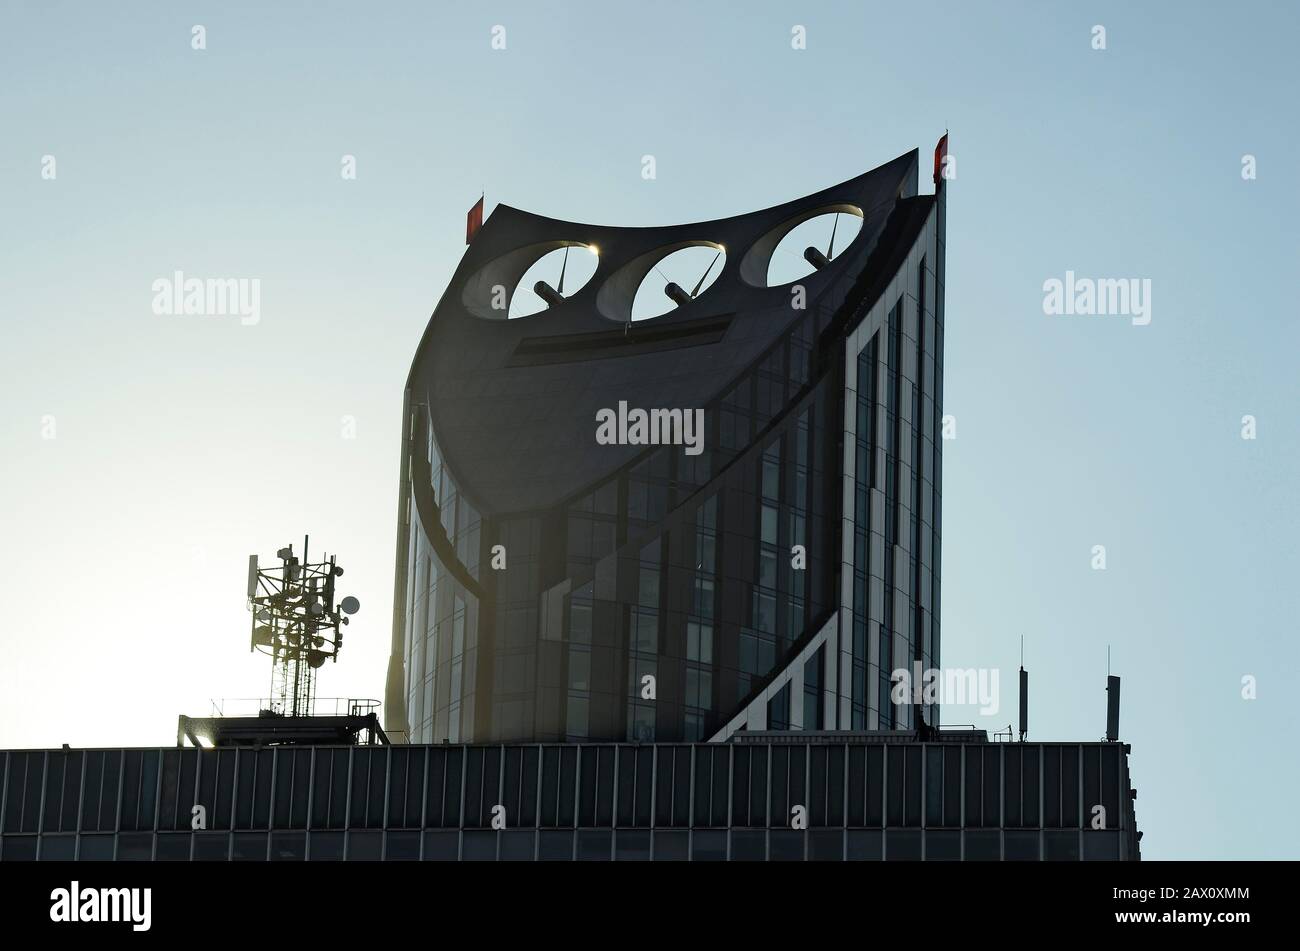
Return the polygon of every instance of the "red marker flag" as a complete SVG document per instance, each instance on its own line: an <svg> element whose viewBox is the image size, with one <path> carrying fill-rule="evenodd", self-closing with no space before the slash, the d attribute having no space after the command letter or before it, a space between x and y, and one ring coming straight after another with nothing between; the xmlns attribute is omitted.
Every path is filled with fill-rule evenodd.
<svg viewBox="0 0 1300 951"><path fill-rule="evenodd" d="M466 240L467 245L471 243L475 235L482 225L483 219L484 196L480 198L469 211L467 215Z"/></svg>
<svg viewBox="0 0 1300 951"><path fill-rule="evenodd" d="M936 189L942 179L943 163L947 155L948 143L948 135L946 131L936 146L934 153L934 164L933 179Z"/></svg>

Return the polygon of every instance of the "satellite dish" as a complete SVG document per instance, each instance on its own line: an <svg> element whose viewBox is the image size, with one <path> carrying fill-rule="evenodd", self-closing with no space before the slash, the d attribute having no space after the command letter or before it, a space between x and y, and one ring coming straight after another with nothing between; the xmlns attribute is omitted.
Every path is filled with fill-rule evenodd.
<svg viewBox="0 0 1300 951"><path fill-rule="evenodd" d="M335 566L332 570L335 577L342 576L344 573L344 569L339 566Z"/></svg>
<svg viewBox="0 0 1300 951"><path fill-rule="evenodd" d="M255 616L257 620L262 621L270 620L271 616L270 612L264 609L257 611Z"/></svg>
<svg viewBox="0 0 1300 951"><path fill-rule="evenodd" d="M310 604L308 611L311 616L316 617L323 615L324 611L324 606L318 599Z"/></svg>
<svg viewBox="0 0 1300 951"><path fill-rule="evenodd" d="M261 625L254 630L253 639L253 643L259 645L270 645L272 642L272 630L269 626Z"/></svg>
<svg viewBox="0 0 1300 951"><path fill-rule="evenodd" d="M340 607L343 612L350 615L358 612L360 607L359 600L352 596L346 596L340 603Z"/></svg>

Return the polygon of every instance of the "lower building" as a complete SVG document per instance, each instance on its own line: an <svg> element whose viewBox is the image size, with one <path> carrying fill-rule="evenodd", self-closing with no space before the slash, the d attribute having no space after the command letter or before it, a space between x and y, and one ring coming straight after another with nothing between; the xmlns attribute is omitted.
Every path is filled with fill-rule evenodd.
<svg viewBox="0 0 1300 951"><path fill-rule="evenodd" d="M18 860L350 860L691 861L754 860L1137 860L1139 851L1126 743L990 743L981 731L943 731L926 743L904 733L742 733L729 742L710 744L588 744L329 746L18 751L0 753L3 789L0 861Z"/></svg>

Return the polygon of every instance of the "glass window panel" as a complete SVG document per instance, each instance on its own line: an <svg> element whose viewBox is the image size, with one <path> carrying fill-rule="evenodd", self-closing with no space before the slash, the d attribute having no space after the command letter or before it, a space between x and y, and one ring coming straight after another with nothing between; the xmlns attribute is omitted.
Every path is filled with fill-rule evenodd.
<svg viewBox="0 0 1300 951"><path fill-rule="evenodd" d="M268 834L264 832L236 832L233 836L233 841L231 857L233 861L267 861L268 839Z"/></svg>
<svg viewBox="0 0 1300 951"><path fill-rule="evenodd" d="M430 831L424 833L424 861L457 861L459 854L459 845L460 835L458 831Z"/></svg>
<svg viewBox="0 0 1300 951"><path fill-rule="evenodd" d="M1079 831L1055 832L1049 831L1044 833L1044 861L1078 861L1080 857L1080 848L1079 843L1080 835Z"/></svg>
<svg viewBox="0 0 1300 951"><path fill-rule="evenodd" d="M617 861L648 861L650 857L651 833L646 830L634 830L620 829L615 832L615 857Z"/></svg>
<svg viewBox="0 0 1300 951"><path fill-rule="evenodd" d="M38 837L34 835L11 835L4 838L0 843L0 857L6 862L33 862L37 860L38 846ZM111 858L111 849L108 857Z"/></svg>
<svg viewBox="0 0 1300 951"><path fill-rule="evenodd" d="M499 860L504 861L533 861L535 856L536 834L533 830L508 830L500 833L499 850Z"/></svg>
<svg viewBox="0 0 1300 951"><path fill-rule="evenodd" d="M64 775L68 754L63 751L53 751L48 754L44 796L45 802L44 817L40 828L47 832L60 832L60 816L64 783Z"/></svg>
<svg viewBox="0 0 1300 951"><path fill-rule="evenodd" d="M982 826L981 796L982 792L981 763L980 749L971 747L965 747L965 825L972 827Z"/></svg>
<svg viewBox="0 0 1300 951"><path fill-rule="evenodd" d="M1001 857L1001 833L996 830L976 830L964 832L965 851L964 860L969 861L999 861Z"/></svg>
<svg viewBox="0 0 1300 951"><path fill-rule="evenodd" d="M691 794L691 747L675 747L672 751L674 768L672 826L685 827L690 824Z"/></svg>
<svg viewBox="0 0 1300 951"><path fill-rule="evenodd" d="M310 833L308 846L309 850L309 857L311 861L342 861L344 857L345 836L343 832L329 832L315 831Z"/></svg>
<svg viewBox="0 0 1300 951"><path fill-rule="evenodd" d="M524 749L521 770L519 820L519 826L529 826L536 825L538 821L537 812L538 768L540 757L537 747L528 747Z"/></svg>
<svg viewBox="0 0 1300 951"><path fill-rule="evenodd" d="M850 861L878 861L882 859L882 834L880 830L852 830L847 831L846 842L846 858Z"/></svg>
<svg viewBox="0 0 1300 951"><path fill-rule="evenodd" d="M691 861L726 861L727 832L719 830L695 830L692 836L691 847Z"/></svg>
<svg viewBox="0 0 1300 951"><path fill-rule="evenodd" d="M461 844L460 858L464 861L497 861L497 833L488 829L466 829Z"/></svg>
<svg viewBox="0 0 1300 951"><path fill-rule="evenodd" d="M1040 807L1040 746L1024 746L1022 750L1023 763L1022 772L1022 802L1023 824L1029 828L1039 825Z"/></svg>
<svg viewBox="0 0 1300 951"><path fill-rule="evenodd" d="M886 750L887 760L887 784L888 788L887 805L887 821L889 826L896 827L904 825L904 799L905 777L904 751L901 747L891 746Z"/></svg>
<svg viewBox="0 0 1300 951"><path fill-rule="evenodd" d="M180 760L181 750L167 750L162 753L162 771L159 816L159 829L188 828L188 820L184 828L178 824L182 810L188 819L188 808L181 802L180 787ZM188 859L188 845L186 855Z"/></svg>
<svg viewBox="0 0 1300 951"><path fill-rule="evenodd" d="M583 830L578 833L577 842L577 856L579 861L611 861L612 830Z"/></svg>
<svg viewBox="0 0 1300 951"><path fill-rule="evenodd" d="M1118 831L1090 831L1083 831L1083 859L1091 861L1119 861L1120 841Z"/></svg>
<svg viewBox="0 0 1300 951"><path fill-rule="evenodd" d="M1080 746L1063 746L1061 750L1061 778L1062 804L1061 825L1065 827L1078 827L1081 823L1079 754Z"/></svg>
<svg viewBox="0 0 1300 951"><path fill-rule="evenodd" d="M731 780L732 814L731 823L735 826L746 826L751 824L749 817L749 784L750 750L737 744L732 751L732 776Z"/></svg>
<svg viewBox="0 0 1300 951"><path fill-rule="evenodd" d="M884 750L880 747L868 747L866 751L867 763L866 807L866 825L877 827L883 825L884 789Z"/></svg>
<svg viewBox="0 0 1300 951"><path fill-rule="evenodd" d="M38 832L41 819L41 797L44 778L46 754L33 751L25 756L26 762L25 778L23 785L23 800L20 832ZM106 822L106 828L112 828L115 818L110 812ZM120 754L107 754L115 764L120 760ZM113 801L116 802L116 787L113 789Z"/></svg>
<svg viewBox="0 0 1300 951"><path fill-rule="evenodd" d="M157 836L155 856L157 861L189 861L191 853L192 837L189 833L176 832L161 833Z"/></svg>
<svg viewBox="0 0 1300 951"><path fill-rule="evenodd" d="M886 835L886 859L890 861L920 861L922 857L922 835L920 830L887 830Z"/></svg>
<svg viewBox="0 0 1300 951"><path fill-rule="evenodd" d="M653 835L653 860L657 862L662 861L686 861L689 856L689 836L687 832L681 831L655 831Z"/></svg>
<svg viewBox="0 0 1300 951"><path fill-rule="evenodd" d="M45 835L41 837L39 849L39 857L41 861L72 861L75 856L76 836L70 835Z"/></svg>
<svg viewBox="0 0 1300 951"><path fill-rule="evenodd" d="M573 747L562 747L560 751L560 765L557 818L557 826L572 827L575 823L577 767L577 749Z"/></svg>
<svg viewBox="0 0 1300 951"><path fill-rule="evenodd" d="M556 831L544 830L539 833L539 861L569 861L573 860L574 834L571 830Z"/></svg>
<svg viewBox="0 0 1300 951"><path fill-rule="evenodd" d="M1049 827L1059 827L1061 823L1061 758L1059 746L1044 746L1043 751L1043 825Z"/></svg>
<svg viewBox="0 0 1300 951"><path fill-rule="evenodd" d="M990 827L1001 826L1001 794L1002 784L1000 764L1001 745L993 745L983 750L983 825Z"/></svg>
<svg viewBox="0 0 1300 951"><path fill-rule="evenodd" d="M826 751L825 771L826 783L826 824L830 826L842 826L844 822L844 747L837 746L823 747ZM819 775L816 771L812 775Z"/></svg>
<svg viewBox="0 0 1300 951"><path fill-rule="evenodd" d="M600 826L610 826L613 821L613 798L615 751L613 747L600 747L597 763L596 784L596 824Z"/></svg>
<svg viewBox="0 0 1300 951"><path fill-rule="evenodd" d="M430 749L427 753L427 775L424 823L429 826L442 826L443 800L446 762L444 750Z"/></svg>
<svg viewBox="0 0 1300 951"><path fill-rule="evenodd" d="M1019 827L1022 823L1021 798L1021 749L1015 745L1008 745L1003 752L1003 801L1004 823L1007 827Z"/></svg>
<svg viewBox="0 0 1300 951"><path fill-rule="evenodd" d="M1101 749L1101 784L1100 803L1106 810L1106 828L1117 829L1121 826L1119 764L1120 749L1118 744L1108 744ZM1091 816L1090 812L1084 817L1090 821ZM1091 824L1086 820L1085 824Z"/></svg>
<svg viewBox="0 0 1300 951"><path fill-rule="evenodd" d="M238 750L237 773L234 800L234 827L242 829L251 828L256 772L256 756L254 750ZM127 765L129 771L130 759L128 751Z"/></svg>
<svg viewBox="0 0 1300 951"><path fill-rule="evenodd" d="M713 789L711 799L711 807L710 824L714 826L726 826L728 822L728 779L730 768L729 763L731 750L727 748L719 748L714 750L713 761Z"/></svg>
<svg viewBox="0 0 1300 951"><path fill-rule="evenodd" d="M193 860L198 861L227 861L229 857L230 843L230 837L228 833L220 832L197 833L194 837Z"/></svg>
<svg viewBox="0 0 1300 951"><path fill-rule="evenodd" d="M910 745L905 748L905 824L909 826L920 826L922 797L921 778L921 747Z"/></svg>
<svg viewBox="0 0 1300 951"><path fill-rule="evenodd" d="M488 825L486 817L490 804L485 802L484 763L484 749L477 747L471 747L466 752L466 768L464 786L465 791L464 796L466 819L466 824L484 827Z"/></svg>
<svg viewBox="0 0 1300 951"><path fill-rule="evenodd" d="M928 745L925 750L926 786L926 826L933 827L943 825L943 749L935 745Z"/></svg>
<svg viewBox="0 0 1300 951"><path fill-rule="evenodd" d="M769 857L771 861L803 861L805 858L806 832L799 830L773 828L769 835Z"/></svg>
<svg viewBox="0 0 1300 951"><path fill-rule="evenodd" d="M104 769L104 753L100 751L91 751L86 754L86 770L82 809L82 829L88 831L99 831L99 812ZM15 754L11 757L8 787L8 802L5 819L5 832L17 831L21 815L21 790L24 777L20 771L19 762L26 762L20 754Z"/></svg>
<svg viewBox="0 0 1300 951"><path fill-rule="evenodd" d="M369 830L352 830L347 835L347 861L379 861L382 857L382 849L383 841L381 832Z"/></svg>
<svg viewBox="0 0 1300 951"><path fill-rule="evenodd" d="M1035 831L1023 831L1008 829L1002 835L1002 848L1004 848L1006 860L1011 861L1039 861L1039 833Z"/></svg>
<svg viewBox="0 0 1300 951"><path fill-rule="evenodd" d="M462 778L464 757L462 749L451 749L446 751L443 810L442 815L442 824L446 827L458 827L462 820Z"/></svg>
<svg viewBox="0 0 1300 951"><path fill-rule="evenodd" d="M808 858L812 861L844 861L844 833L840 830L814 830L809 831L808 842Z"/></svg>
<svg viewBox="0 0 1300 951"><path fill-rule="evenodd" d="M306 856L306 832L273 832L270 836L270 861L303 861Z"/></svg>
<svg viewBox="0 0 1300 951"><path fill-rule="evenodd" d="M114 857L116 835L81 835L79 846L79 861L112 861ZM15 840L5 840L6 861L9 857L10 843Z"/></svg>
<svg viewBox="0 0 1300 951"><path fill-rule="evenodd" d="M925 860L930 861L957 861L961 859L961 831L931 830L925 833Z"/></svg>
<svg viewBox="0 0 1300 951"><path fill-rule="evenodd" d="M865 825L866 765L865 749L860 746L853 746L848 748L848 803L847 824L859 826Z"/></svg>
<svg viewBox="0 0 1300 951"><path fill-rule="evenodd" d="M790 776L790 747L776 746L770 750L771 768L770 827L777 828L787 826L790 820L789 786Z"/></svg>

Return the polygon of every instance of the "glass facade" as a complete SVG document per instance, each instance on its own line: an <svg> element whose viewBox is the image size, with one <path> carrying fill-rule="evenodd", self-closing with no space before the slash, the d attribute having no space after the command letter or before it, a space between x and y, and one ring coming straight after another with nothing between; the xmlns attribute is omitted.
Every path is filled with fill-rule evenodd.
<svg viewBox="0 0 1300 951"><path fill-rule="evenodd" d="M707 739L789 660L834 610L835 512L822 503L840 484L833 423L839 388L835 373L814 377L813 343L830 318L826 311L808 310L705 415L707 451L688 457L679 446L660 446L558 511L485 518L442 461L426 411L413 409L411 479L401 603L407 736L410 742L507 741L687 741ZM791 554L797 544L804 554L798 569Z"/></svg>
<svg viewBox="0 0 1300 951"><path fill-rule="evenodd" d="M1125 746L1114 743L1069 744L854 742L803 742L788 738L714 744L586 744L499 746L283 747L272 749L142 749L1 752L0 860L588 860L1137 859L1138 851Z"/></svg>
<svg viewBox="0 0 1300 951"><path fill-rule="evenodd" d="M408 533L408 562L414 573L406 592L405 627L406 712L411 734L433 741L457 742L472 736L475 709L481 591L475 582L480 574L482 518L443 465L430 434L425 447L427 490L411 500L414 529ZM432 531L424 531L421 512L436 511Z"/></svg>
<svg viewBox="0 0 1300 951"><path fill-rule="evenodd" d="M895 689L900 669L915 683L916 664L924 670L939 669L940 540L942 419L942 231L940 202L883 296L863 318L846 352L845 470L852 483L845 495L844 531L849 540L842 563L846 645L842 650L842 729L914 730L921 726L917 712L931 728L939 723L939 705Z"/></svg>

